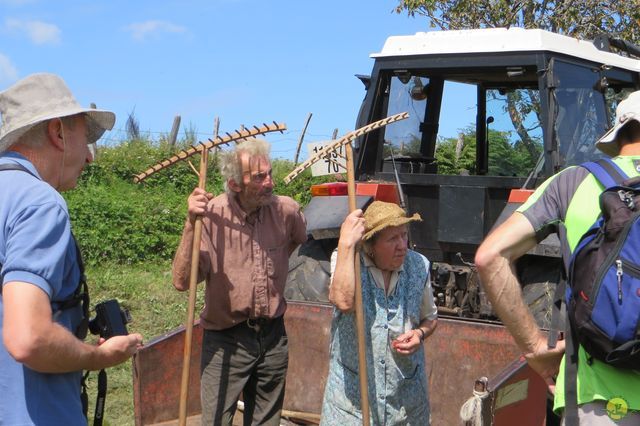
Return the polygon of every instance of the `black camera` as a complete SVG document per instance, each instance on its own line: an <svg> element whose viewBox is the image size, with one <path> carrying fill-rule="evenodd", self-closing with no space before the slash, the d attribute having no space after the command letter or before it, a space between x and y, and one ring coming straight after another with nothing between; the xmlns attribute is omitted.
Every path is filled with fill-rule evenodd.
<svg viewBox="0 0 640 426"><path fill-rule="evenodd" d="M128 310L121 309L117 300L113 299L97 304L95 308L96 316L89 321L89 329L92 334L97 335L103 338L107 339L113 336L122 335L128 335L126 324L132 321Z"/></svg>

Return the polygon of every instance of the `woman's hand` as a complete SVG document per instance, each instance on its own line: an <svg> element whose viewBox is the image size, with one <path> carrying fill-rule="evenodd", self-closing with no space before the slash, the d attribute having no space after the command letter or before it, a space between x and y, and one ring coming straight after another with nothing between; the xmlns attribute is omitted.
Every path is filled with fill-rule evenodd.
<svg viewBox="0 0 640 426"><path fill-rule="evenodd" d="M346 217L341 227L339 243L348 245L350 247L357 245L362 239L365 232L365 223L362 210L357 208Z"/></svg>
<svg viewBox="0 0 640 426"><path fill-rule="evenodd" d="M412 354L418 350L422 345L421 335L420 331L416 329L412 329L402 334L397 338L391 342L393 349L398 353L402 355L408 355Z"/></svg>

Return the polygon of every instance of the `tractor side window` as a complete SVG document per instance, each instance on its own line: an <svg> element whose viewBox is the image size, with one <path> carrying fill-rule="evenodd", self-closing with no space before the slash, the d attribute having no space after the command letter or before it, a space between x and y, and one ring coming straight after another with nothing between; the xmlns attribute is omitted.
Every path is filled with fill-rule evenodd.
<svg viewBox="0 0 640 426"><path fill-rule="evenodd" d="M474 84L450 81L445 81L443 93L438 136L435 156L437 160L439 173L444 174L476 174L476 146L479 141L488 140L488 175L526 177L534 168L542 153L542 133L539 116L539 90L529 87L514 87L485 90L486 126L486 134L477 136L476 123L478 112L478 85ZM533 86L529 81L525 86Z"/></svg>
<svg viewBox="0 0 640 426"><path fill-rule="evenodd" d="M559 163L564 166L579 164L602 156L595 146L595 141L606 131L607 115L605 100L603 94L598 89L600 74L593 69L582 66L556 60L552 62L556 90L551 91L555 102L553 136L560 156Z"/></svg>
<svg viewBox="0 0 640 426"><path fill-rule="evenodd" d="M435 156L437 160L440 174L457 175L463 175L474 174L476 169L476 146L475 133L477 110L477 88L475 84L464 83L445 80L443 91L437 140L435 150Z"/></svg>
<svg viewBox="0 0 640 426"><path fill-rule="evenodd" d="M422 172L420 163L421 129L421 124L424 120L427 101L426 91L429 84L429 79L417 76L393 76L390 83L387 112L388 117L399 113L408 112L409 118L389 125L384 128L384 170L390 166L391 155L395 160L399 171L413 173Z"/></svg>
<svg viewBox="0 0 640 426"><path fill-rule="evenodd" d="M489 144L489 175L498 176L511 176L526 177L542 162L543 144L542 128L540 122L540 108L539 91L531 87L508 87L510 88L490 89L486 91L487 129Z"/></svg>
<svg viewBox="0 0 640 426"><path fill-rule="evenodd" d="M542 152L542 133L539 116L539 95L535 71L519 68L513 78L506 69L491 69L473 76L475 81L469 81L468 75L462 74L450 80L444 80L435 76L431 78L402 70L391 76L386 91L386 117L407 111L410 118L384 127L383 172L393 171L392 154L398 172L413 173L434 173L450 175L472 175L477 173L478 167L476 148L478 141L483 144L488 140L488 176L527 177L535 167ZM477 121L479 115L487 122L482 135L477 135ZM484 102L483 108L478 108L478 102ZM504 85L495 77L504 78Z"/></svg>

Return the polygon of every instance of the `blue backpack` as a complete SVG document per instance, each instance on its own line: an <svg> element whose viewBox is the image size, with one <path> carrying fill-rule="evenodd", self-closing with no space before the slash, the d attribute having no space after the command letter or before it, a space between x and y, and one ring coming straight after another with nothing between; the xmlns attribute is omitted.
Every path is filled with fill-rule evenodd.
<svg viewBox="0 0 640 426"><path fill-rule="evenodd" d="M640 369L640 177L630 179L610 158L582 164L605 188L599 197L601 216L582 237L571 257L566 292L567 314L576 354L578 341L592 357L619 368Z"/></svg>

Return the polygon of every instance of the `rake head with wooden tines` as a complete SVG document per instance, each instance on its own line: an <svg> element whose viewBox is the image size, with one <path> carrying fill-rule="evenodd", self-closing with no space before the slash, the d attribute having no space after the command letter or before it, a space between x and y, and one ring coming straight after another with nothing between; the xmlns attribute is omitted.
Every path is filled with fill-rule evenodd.
<svg viewBox="0 0 640 426"><path fill-rule="evenodd" d="M166 168L180 161L186 160L188 158L207 149L232 142L238 140L266 133L278 131L282 133L286 129L286 124L273 121L272 124L263 123L261 127L254 126L234 131L230 133L226 132L223 136L217 136L214 140L209 139L205 142L199 142L198 144L179 152L173 156L158 163L133 178L135 183L139 183L154 173Z"/></svg>
<svg viewBox="0 0 640 426"><path fill-rule="evenodd" d="M380 128L397 121L404 120L410 116L406 111L369 124L353 131L319 150L316 154L297 167L288 175L282 180L287 184L299 175L306 169L326 156L327 154L365 134L374 130Z"/></svg>

